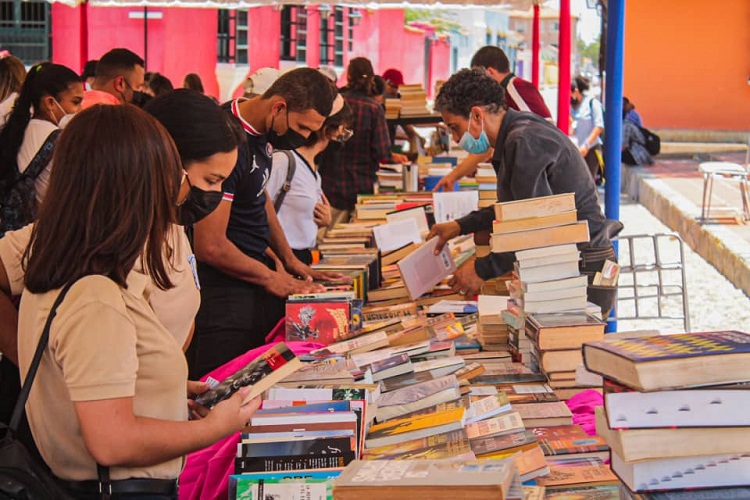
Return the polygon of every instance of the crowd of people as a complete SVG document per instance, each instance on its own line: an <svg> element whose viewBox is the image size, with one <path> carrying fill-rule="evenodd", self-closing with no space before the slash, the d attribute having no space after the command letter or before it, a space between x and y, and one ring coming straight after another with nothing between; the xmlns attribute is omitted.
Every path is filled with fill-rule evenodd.
<svg viewBox="0 0 750 500"><path fill-rule="evenodd" d="M28 72L15 57L0 59L0 215L0 420L7 422L48 318L55 317L27 409L26 445L37 451L65 489L82 498L96 498L103 474L119 498L175 498L182 457L242 428L260 403L241 406L243 392L206 411L189 400L209 387L194 380L261 344L284 315L285 300L290 294L322 291L321 281L345 281L343 275L312 269L312 251L325 229L350 220L358 194L372 193L380 163L407 161L405 156L391 151L396 132L387 128L382 98L397 95L404 76L394 68L378 76L367 57L353 58L342 78L331 68L299 68L282 73L269 67L258 70L243 85L244 96L222 104L205 94L199 75L188 74L179 90L163 75L146 72L142 58L128 49L113 49L79 73L52 63L35 64ZM595 180L584 159L595 145L590 131L577 146L550 122L551 114L535 87L511 73L507 57L498 47L485 47L475 54L471 70L458 71L443 86L434 103L452 137L471 156L443 181L443 188L489 159L498 173L497 199L506 201L575 191L579 218L588 220L592 242L582 248L583 266L588 271L614 257L608 225L598 205ZM512 268L511 253L466 261L453 276L454 291L475 294L483 282ZM492 228L491 211L479 210L462 219L431 228L441 245L453 236ZM579 128L588 104L580 102Z"/></svg>

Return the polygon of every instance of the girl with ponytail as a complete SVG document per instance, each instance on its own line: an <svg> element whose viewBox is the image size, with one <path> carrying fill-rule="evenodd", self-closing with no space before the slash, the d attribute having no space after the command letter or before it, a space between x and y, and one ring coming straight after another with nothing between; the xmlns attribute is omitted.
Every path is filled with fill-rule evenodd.
<svg viewBox="0 0 750 500"><path fill-rule="evenodd" d="M83 96L83 86L78 75L66 66L49 63L42 63L32 67L27 75L14 106L0 135L0 235L9 230L19 228L35 219L37 206L45 195L50 173L52 152L58 132L79 109Z"/></svg>

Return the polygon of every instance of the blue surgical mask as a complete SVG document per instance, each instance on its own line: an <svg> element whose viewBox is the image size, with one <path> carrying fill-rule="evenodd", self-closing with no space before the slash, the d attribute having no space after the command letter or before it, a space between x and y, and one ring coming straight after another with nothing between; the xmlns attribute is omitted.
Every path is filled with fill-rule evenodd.
<svg viewBox="0 0 750 500"><path fill-rule="evenodd" d="M484 130L484 122L482 122L482 129L479 138L474 138L468 130L464 133L459 142L459 146L467 152L471 154L484 154L488 152L490 148L490 143L485 131Z"/></svg>

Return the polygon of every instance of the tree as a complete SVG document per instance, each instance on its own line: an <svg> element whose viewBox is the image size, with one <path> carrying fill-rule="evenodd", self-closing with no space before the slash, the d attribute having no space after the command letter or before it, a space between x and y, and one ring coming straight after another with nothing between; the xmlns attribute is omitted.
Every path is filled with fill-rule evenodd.
<svg viewBox="0 0 750 500"><path fill-rule="evenodd" d="M578 38L577 43L577 47L578 51L582 58L587 58L591 60L593 65L598 68L599 55L600 51L600 39L588 44L584 41Z"/></svg>

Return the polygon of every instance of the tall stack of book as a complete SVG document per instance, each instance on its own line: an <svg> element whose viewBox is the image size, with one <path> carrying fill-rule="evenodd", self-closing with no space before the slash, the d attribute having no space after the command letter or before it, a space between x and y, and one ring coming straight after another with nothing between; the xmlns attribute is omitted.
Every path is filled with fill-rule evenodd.
<svg viewBox="0 0 750 500"><path fill-rule="evenodd" d="M491 206L497 202L497 175L491 163L479 163L475 177L479 194L479 208Z"/></svg>
<svg viewBox="0 0 750 500"><path fill-rule="evenodd" d="M385 119L395 119L399 118L402 105L401 104L401 100L396 98L385 98Z"/></svg>
<svg viewBox="0 0 750 500"><path fill-rule="evenodd" d="M608 340L586 344L583 352L587 369L604 377L606 405L596 411L597 430L612 449L612 469L627 487L622 489L625 498L657 498L656 492L671 492L678 499L677 491L711 488L703 497L700 490L692 491L690 498L750 498L750 386L750 334L734 331L724 331Z"/></svg>
<svg viewBox="0 0 750 500"><path fill-rule="evenodd" d="M399 87L400 98L401 102L400 117L406 117L427 116L432 115L427 108L427 99L426 92L423 86L419 84L404 84Z"/></svg>

